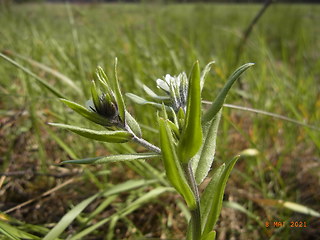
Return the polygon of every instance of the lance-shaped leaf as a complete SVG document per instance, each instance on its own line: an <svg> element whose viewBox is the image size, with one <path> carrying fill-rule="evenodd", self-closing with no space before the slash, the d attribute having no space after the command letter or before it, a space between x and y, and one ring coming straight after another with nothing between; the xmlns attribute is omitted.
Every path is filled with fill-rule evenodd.
<svg viewBox="0 0 320 240"><path fill-rule="evenodd" d="M216 234L216 232L214 231L212 231L210 232L204 236L201 237L201 240L215 240Z"/></svg>
<svg viewBox="0 0 320 240"><path fill-rule="evenodd" d="M72 101L71 101L64 99L59 99L64 103L70 108L79 114L91 121L100 125L106 126L107 124L108 126L107 119L94 112L90 111L86 108Z"/></svg>
<svg viewBox="0 0 320 240"><path fill-rule="evenodd" d="M126 161L131 161L141 159L147 159L159 157L161 155L154 153L139 153L135 154L124 154L118 155L106 156L91 158L82 159L72 160L63 161L62 164L68 163L77 164L104 164L117 162Z"/></svg>
<svg viewBox="0 0 320 240"><path fill-rule="evenodd" d="M239 156L238 156L217 168L213 174L212 178L210 182L207 186L201 198L200 206L201 212L201 223L205 223L202 227L202 235L204 236L212 231L217 221L220 214L225 189L227 181L232 170Z"/></svg>
<svg viewBox="0 0 320 240"><path fill-rule="evenodd" d="M228 93L232 86L235 82L240 76L240 75L250 67L254 65L254 63L247 63L237 69L229 78L226 83L213 102L211 106L203 117L202 122L205 123L213 119L214 117L222 107Z"/></svg>
<svg viewBox="0 0 320 240"><path fill-rule="evenodd" d="M205 67L201 73L200 82L201 89L202 91L207 75L211 69L211 67L215 62L216 61L212 61L208 63Z"/></svg>
<svg viewBox="0 0 320 240"><path fill-rule="evenodd" d="M117 72L117 63L118 61L116 57L115 59L114 69L115 81L115 95L118 107L119 115L122 121L125 121L125 106L122 94L120 89L118 77Z"/></svg>
<svg viewBox="0 0 320 240"><path fill-rule="evenodd" d="M195 197L189 185L188 184L179 161L173 141L172 133L166 122L163 118L159 118L160 142L162 154L163 161L167 177L170 182L175 189L182 195L190 209L194 209L196 206L196 202Z"/></svg>
<svg viewBox="0 0 320 240"><path fill-rule="evenodd" d="M141 129L139 124L131 114L127 111L126 112L125 116L126 120L126 124L128 124L128 125L132 131L137 137L141 138L142 136L142 134Z"/></svg>
<svg viewBox="0 0 320 240"><path fill-rule="evenodd" d="M185 121L178 147L180 160L184 163L187 163L197 152L202 144L202 139L201 116L201 100L200 77L200 73L199 62L197 61L194 65L192 71L189 81L188 97L187 102L187 107Z"/></svg>
<svg viewBox="0 0 320 240"><path fill-rule="evenodd" d="M99 92L98 91L97 87L95 83L95 81L92 81L91 87L91 91L92 99L96 110L97 109L101 109L100 97L99 97L101 93Z"/></svg>
<svg viewBox="0 0 320 240"><path fill-rule="evenodd" d="M130 98L133 101L138 104L143 105L151 105L157 107L159 109L163 108L162 107L162 104L157 103L149 101L141 97L131 93L126 93L126 96ZM165 107L168 109L169 111L169 107Z"/></svg>
<svg viewBox="0 0 320 240"><path fill-rule="evenodd" d="M218 128L221 116L221 109L216 116L210 122L203 124L203 144L197 154L193 157L192 161L192 165L193 171L195 174L196 183L199 185L204 179L207 175L210 170L214 158L216 146L216 142L218 130Z"/></svg>
<svg viewBox="0 0 320 240"><path fill-rule="evenodd" d="M126 131L100 131L83 128L64 124L54 123L48 123L51 125L69 130L79 135L87 138L105 142L120 143L126 142L133 138L132 134Z"/></svg>
<svg viewBox="0 0 320 240"><path fill-rule="evenodd" d="M166 96L160 96L155 93L150 88L143 84L142 86L144 91L152 98L156 100L164 100L162 101L170 100L170 97Z"/></svg>

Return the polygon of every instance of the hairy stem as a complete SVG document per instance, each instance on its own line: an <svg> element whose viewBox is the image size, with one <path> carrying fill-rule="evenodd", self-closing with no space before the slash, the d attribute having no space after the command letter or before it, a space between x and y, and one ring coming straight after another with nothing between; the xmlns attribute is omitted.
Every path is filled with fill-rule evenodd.
<svg viewBox="0 0 320 240"><path fill-rule="evenodd" d="M192 236L192 240L199 240L201 237L201 224L200 205L200 198L198 189L194 175L192 169L191 165L191 161L189 161L189 163L183 166L187 179L193 192L195 196L196 202L196 208L192 210L191 211L191 218Z"/></svg>
<svg viewBox="0 0 320 240"><path fill-rule="evenodd" d="M132 140L137 143L149 150L160 154L161 153L161 149L158 147L154 145L142 138L140 138L137 136L136 135L127 124L125 124L124 129L129 132L133 135L133 139Z"/></svg>
<svg viewBox="0 0 320 240"><path fill-rule="evenodd" d="M150 143L144 139L142 138L140 138L135 135L134 134L133 141L139 144L152 151L160 154L161 152L160 148L159 148L156 146Z"/></svg>

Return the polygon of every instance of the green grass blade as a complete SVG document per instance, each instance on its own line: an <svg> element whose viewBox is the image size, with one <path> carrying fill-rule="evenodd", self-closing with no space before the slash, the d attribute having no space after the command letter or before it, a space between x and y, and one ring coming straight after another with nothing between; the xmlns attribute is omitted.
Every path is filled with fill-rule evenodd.
<svg viewBox="0 0 320 240"><path fill-rule="evenodd" d="M178 147L180 160L184 163L186 163L197 153L199 149L202 144L202 138L201 115L201 100L200 77L200 73L199 62L197 61L194 65L192 71L189 81L188 94L185 122L179 143Z"/></svg>
<svg viewBox="0 0 320 240"><path fill-rule="evenodd" d="M106 197L124 192L127 192L134 189L154 183L156 181L150 180L152 181L138 180L129 180L129 181L114 186L103 193L103 196ZM107 218L106 218L91 226L78 233L70 238L70 240L82 239L89 234L106 223L111 220L111 216ZM124 209L123 208L122 212L126 210ZM114 213L117 214L121 214L119 213Z"/></svg>
<svg viewBox="0 0 320 240"><path fill-rule="evenodd" d="M187 204L190 209L194 209L196 206L196 202L195 197L185 177L177 155L175 148L171 131L165 120L161 118L159 118L160 142L162 154L163 161L168 179L172 185L184 198Z"/></svg>
<svg viewBox="0 0 320 240"><path fill-rule="evenodd" d="M83 210L94 200L100 195L98 194L96 194L86 199L77 205L71 210L66 214L63 217L58 223L43 239L44 240L54 240L58 237L60 236L60 235Z"/></svg>
<svg viewBox="0 0 320 240"><path fill-rule="evenodd" d="M51 92L51 93L60 98L64 98L64 96L60 93L62 92L58 90L53 87L46 82L46 81L35 74L28 69L24 67L12 59L6 56L1 53L0 52L0 57L1 57L5 60L13 65L27 74L35 79L40 85L44 87Z"/></svg>
<svg viewBox="0 0 320 240"><path fill-rule="evenodd" d="M147 159L159 157L159 154L151 153L139 153L135 154L125 154L108 156L104 157L86 158L87 159L71 160L63 161L62 164L68 163L79 164L104 164L116 162L127 161L131 161L141 159Z"/></svg>
<svg viewBox="0 0 320 240"><path fill-rule="evenodd" d="M0 232L1 232L10 239L16 240L23 239L40 239L40 238L32 234L30 234L26 232L21 230L16 227L4 222L5 221L0 221Z"/></svg>
<svg viewBox="0 0 320 240"><path fill-rule="evenodd" d="M79 94L82 94L82 92L80 88L74 83L75 82L63 74L39 62L32 59L16 53L9 51L8 54L19 58L28 62L33 66L37 67L42 70L54 76L58 79L59 79L63 82L68 85Z"/></svg>
<svg viewBox="0 0 320 240"><path fill-rule="evenodd" d="M88 129L70 125L55 123L49 123L50 125L66 129L75 133L79 135L90 139L106 142L117 143L121 143L129 141L132 137L132 134L126 131L104 131L106 130L101 131Z"/></svg>
<svg viewBox="0 0 320 240"><path fill-rule="evenodd" d="M201 222L205 224L202 227L202 233L203 235L207 234L212 231L217 221L220 214L225 189L227 181L232 170L235 164L239 157L237 156L225 164L221 165L214 173L210 182L206 188L201 198Z"/></svg>
<svg viewBox="0 0 320 240"><path fill-rule="evenodd" d="M213 118L218 112L221 108L222 107L228 93L232 86L235 82L240 76L240 75L250 67L254 65L253 63L247 63L237 69L229 78L226 83L213 102L211 106L203 117L203 121L204 123L209 121L213 119Z"/></svg>

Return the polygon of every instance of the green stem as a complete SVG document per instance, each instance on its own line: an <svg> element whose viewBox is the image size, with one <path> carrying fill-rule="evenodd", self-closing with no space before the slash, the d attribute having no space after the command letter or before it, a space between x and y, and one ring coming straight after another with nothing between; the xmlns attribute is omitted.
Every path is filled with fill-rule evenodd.
<svg viewBox="0 0 320 240"><path fill-rule="evenodd" d="M183 166L188 181L193 192L195 196L196 202L196 208L192 210L191 211L191 218L192 236L192 240L200 240L201 238L201 224L200 205L200 198L198 188L195 179L192 169L190 160L189 163Z"/></svg>
<svg viewBox="0 0 320 240"><path fill-rule="evenodd" d="M154 145L142 138L140 138L137 136L135 134L127 124L124 124L126 125L122 128L129 132L133 135L133 139L132 140L137 143L140 144L140 145L145 147L145 148L157 153L161 154L161 149Z"/></svg>

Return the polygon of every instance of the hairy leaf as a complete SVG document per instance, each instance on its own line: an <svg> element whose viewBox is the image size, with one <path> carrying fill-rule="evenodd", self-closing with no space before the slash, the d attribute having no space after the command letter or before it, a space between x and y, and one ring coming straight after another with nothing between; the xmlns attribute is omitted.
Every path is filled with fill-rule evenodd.
<svg viewBox="0 0 320 240"><path fill-rule="evenodd" d="M125 121L125 106L122 94L120 89L118 77L117 70L117 65L118 61L116 57L115 60L114 68L115 82L115 89L114 87L116 100L118 107L119 115L122 121Z"/></svg>
<svg viewBox="0 0 320 240"><path fill-rule="evenodd" d="M159 117L160 142L163 160L164 165L168 179L174 188L182 195L190 209L194 209L196 206L196 202L195 197L190 187L187 182L180 164L176 151L173 141L173 139L171 131L165 120Z"/></svg>
<svg viewBox="0 0 320 240"><path fill-rule="evenodd" d="M55 123L48 123L51 125L69 130L77 134L87 138L105 142L120 143L126 142L130 140L133 137L131 133L124 131L100 131L88 129L70 125Z"/></svg>
<svg viewBox="0 0 320 240"><path fill-rule="evenodd" d="M79 164L105 164L115 162L125 161L129 161L141 159L146 159L158 157L161 155L154 153L138 153L136 154L126 154L116 155L106 156L91 158L82 159L72 160L63 161L62 164L68 163Z"/></svg>
<svg viewBox="0 0 320 240"><path fill-rule="evenodd" d="M135 135L140 138L142 137L142 134L141 129L138 122L135 119L127 110L125 115L126 119L126 122Z"/></svg>
<svg viewBox="0 0 320 240"><path fill-rule="evenodd" d="M211 121L221 108L222 107L228 93L232 86L235 82L240 76L240 75L250 67L254 65L253 63L247 63L237 69L229 78L226 83L217 96L214 101L213 101L211 106L203 117L203 120L202 120L204 123L210 121Z"/></svg>
<svg viewBox="0 0 320 240"><path fill-rule="evenodd" d="M201 208L201 222L205 224L202 227L202 235L205 235L212 231L217 221L220 214L225 189L227 181L232 170L235 164L238 159L238 156L217 168L214 173L210 182L206 188L201 198L200 206Z"/></svg>
<svg viewBox="0 0 320 240"><path fill-rule="evenodd" d="M221 110L220 110L213 120L207 123L203 124L203 128L202 126L203 132L203 144L197 154L193 157L192 161L192 165L193 171L195 174L195 178L198 185L202 182L207 175L210 170L212 163L214 159L215 151L216 147L216 143L218 128L221 116Z"/></svg>
<svg viewBox="0 0 320 240"><path fill-rule="evenodd" d="M202 139L201 116L201 100L200 77L200 73L199 62L197 61L194 65L192 71L189 81L188 95L185 122L179 143L179 156L181 162L186 163L196 154L202 144Z"/></svg>
<svg viewBox="0 0 320 240"><path fill-rule="evenodd" d="M59 99L64 103L70 108L79 114L91 121L100 125L106 126L107 124L107 119L94 112L90 111L86 108L83 106L71 101L64 99Z"/></svg>
<svg viewBox="0 0 320 240"><path fill-rule="evenodd" d="M207 75L211 69L211 67L215 62L216 61L212 61L208 63L205 67L201 73L200 82L201 89L202 91Z"/></svg>

